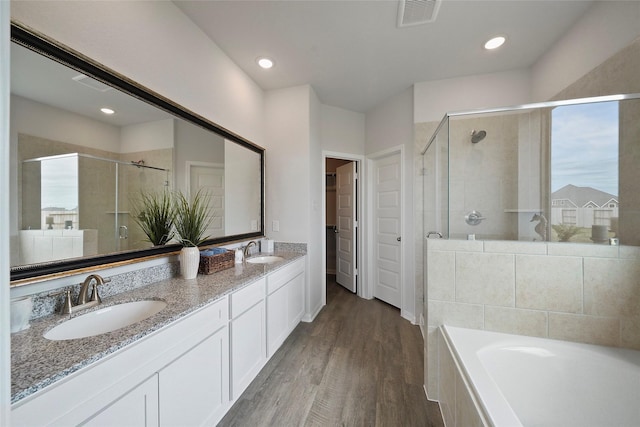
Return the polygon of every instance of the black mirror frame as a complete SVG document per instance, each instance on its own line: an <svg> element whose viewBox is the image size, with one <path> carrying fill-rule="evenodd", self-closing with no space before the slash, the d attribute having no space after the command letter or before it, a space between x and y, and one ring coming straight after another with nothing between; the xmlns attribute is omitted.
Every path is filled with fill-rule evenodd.
<svg viewBox="0 0 640 427"><path fill-rule="evenodd" d="M220 126L192 112L164 97L73 50L13 20L11 26L11 41L45 56L53 60L100 81L191 123L218 134L260 155L261 181L261 194L260 231L221 237L207 240L202 246L219 244L233 241L263 237L264 231L264 149ZM179 251L181 247L178 243L147 249L127 251L98 256L57 261L13 267L10 270L10 282L29 282L43 276L58 275L62 273L93 268L99 266L131 262L137 259L167 255Z"/></svg>

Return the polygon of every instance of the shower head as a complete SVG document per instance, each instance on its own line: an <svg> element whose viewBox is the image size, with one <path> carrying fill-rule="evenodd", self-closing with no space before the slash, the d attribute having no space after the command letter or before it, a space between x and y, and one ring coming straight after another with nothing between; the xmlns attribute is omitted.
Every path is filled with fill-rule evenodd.
<svg viewBox="0 0 640 427"><path fill-rule="evenodd" d="M486 136L486 131L482 130L477 131L474 129L471 133L471 142L475 144L483 140Z"/></svg>

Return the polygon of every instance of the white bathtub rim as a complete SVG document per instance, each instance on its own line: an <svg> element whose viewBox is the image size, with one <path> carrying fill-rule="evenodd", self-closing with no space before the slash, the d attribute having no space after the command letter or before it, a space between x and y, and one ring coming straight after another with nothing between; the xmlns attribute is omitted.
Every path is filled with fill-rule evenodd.
<svg viewBox="0 0 640 427"><path fill-rule="evenodd" d="M487 426L500 426L523 427L522 423L508 402L499 388L490 376L478 358L471 358L463 363L459 350L473 351L467 347L478 345L474 342L475 336L465 337L465 340L456 340L454 346L452 335L465 333L468 329L445 325L441 325L440 330L451 353L454 357L454 361L470 394L479 415ZM473 371L475 375L470 375L469 370Z"/></svg>
<svg viewBox="0 0 640 427"><path fill-rule="evenodd" d="M613 412L618 417L615 421L609 418L603 421L599 412L594 413L593 423L589 424L590 415L580 412L587 417L578 423L572 424L565 419L562 423L548 425L599 425L606 425L610 421L619 423L611 425L640 425L640 407L634 404L640 393L638 386L640 379L638 372L640 368L640 352L636 350L557 340L441 325L440 330L462 376L467 376L467 386L479 413L485 413L490 425L499 426L521 426L522 422L501 391L498 380L494 378L481 353L490 352L496 348L510 348L515 343L519 347L523 339L526 348L541 348L562 356L578 351L581 358L588 355L588 360L595 361L596 365L607 367L608 372L602 372L598 369L590 372L599 372L600 378L614 382L617 392L621 392L622 399L614 394L597 392L600 403L596 406L588 406L588 408L608 408L612 410L615 405L623 405ZM594 379L599 382L598 376L593 376L589 373L577 376L581 378ZM516 420L496 418L506 416L510 410ZM627 372L621 372L624 378L616 379L615 375L620 375L620 369ZM584 390L598 390L593 385ZM607 364L610 359L615 359L612 365ZM528 420L531 414L522 413ZM575 421L579 419L576 413Z"/></svg>

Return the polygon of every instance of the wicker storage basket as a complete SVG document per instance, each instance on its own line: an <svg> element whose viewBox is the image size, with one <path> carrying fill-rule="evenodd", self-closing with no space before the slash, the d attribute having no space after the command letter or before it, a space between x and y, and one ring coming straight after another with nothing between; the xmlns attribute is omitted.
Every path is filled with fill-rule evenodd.
<svg viewBox="0 0 640 427"><path fill-rule="evenodd" d="M212 255L202 255L201 253L198 272L206 275L214 273L234 266L235 256L234 252L227 250L226 252L218 254Z"/></svg>

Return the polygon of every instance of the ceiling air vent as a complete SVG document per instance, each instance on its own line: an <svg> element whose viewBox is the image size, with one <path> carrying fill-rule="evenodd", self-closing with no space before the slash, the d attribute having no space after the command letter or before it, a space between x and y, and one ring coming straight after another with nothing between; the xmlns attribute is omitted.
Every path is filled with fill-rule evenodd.
<svg viewBox="0 0 640 427"><path fill-rule="evenodd" d="M428 23L435 21L440 6L441 0L400 0L398 8L398 20L397 25L399 28L416 25Z"/></svg>
<svg viewBox="0 0 640 427"><path fill-rule="evenodd" d="M112 89L112 87L105 84L97 80L87 76L83 74L80 74L72 78L75 81L79 83L89 87L97 91L101 92L105 92Z"/></svg>

